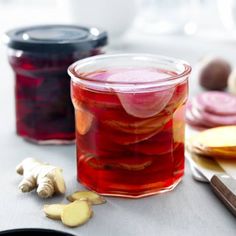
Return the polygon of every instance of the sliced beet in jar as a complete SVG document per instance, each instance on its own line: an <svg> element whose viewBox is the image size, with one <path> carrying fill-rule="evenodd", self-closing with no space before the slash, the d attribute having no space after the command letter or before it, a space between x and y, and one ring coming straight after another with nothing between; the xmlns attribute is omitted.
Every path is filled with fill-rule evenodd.
<svg viewBox="0 0 236 236"><path fill-rule="evenodd" d="M70 81L67 72L68 66L76 60L103 53L102 49L107 43L107 33L96 28L89 28L71 25L43 25L38 26L19 28L9 31L5 34L5 41L9 49L8 54L9 61L15 74L15 95L16 117L16 130L18 135L36 143L45 144L51 143L56 144L61 144L73 142L75 138L74 115L74 110L70 98Z"/></svg>

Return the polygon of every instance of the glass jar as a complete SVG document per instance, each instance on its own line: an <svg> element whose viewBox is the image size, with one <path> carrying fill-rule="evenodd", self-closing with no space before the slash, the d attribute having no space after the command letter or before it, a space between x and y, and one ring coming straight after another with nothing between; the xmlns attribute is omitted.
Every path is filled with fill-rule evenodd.
<svg viewBox="0 0 236 236"><path fill-rule="evenodd" d="M184 113L188 90L188 78L192 68L184 61L160 56L141 54L117 54L119 55L96 56L76 62L69 67L68 72L71 77L71 96L75 111L76 123L77 169L78 180L87 187L101 194L107 195L137 198L171 190L179 183L184 173Z"/></svg>
<svg viewBox="0 0 236 236"><path fill-rule="evenodd" d="M28 140L42 144L54 143L52 144L61 144L73 142L75 138L74 117L74 113L73 106L70 99L70 81L68 78L67 69L70 64L77 60L102 53L102 48L107 42L107 37L106 33L96 28L88 28L70 25L44 25L31 27L20 28L7 32L5 36L5 40L9 48L9 61L15 73L15 89L16 111L16 126L17 134Z"/></svg>

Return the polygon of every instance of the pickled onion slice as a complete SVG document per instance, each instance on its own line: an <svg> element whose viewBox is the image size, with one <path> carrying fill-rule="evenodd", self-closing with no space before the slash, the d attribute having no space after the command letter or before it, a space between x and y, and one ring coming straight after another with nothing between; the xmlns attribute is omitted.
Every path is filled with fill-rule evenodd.
<svg viewBox="0 0 236 236"><path fill-rule="evenodd" d="M156 115L162 111L166 106L172 97L175 89L174 87L167 86L157 87L151 91L143 89L136 89L135 86L141 83L156 82L161 79L165 79L171 76L163 72L162 73L157 71L145 69L141 70L137 70L133 69L134 70L129 70L111 75L106 81L113 82L130 83L132 87L126 88L128 87L122 87L116 91L118 97L125 111L129 114L136 117L141 118L148 118Z"/></svg>

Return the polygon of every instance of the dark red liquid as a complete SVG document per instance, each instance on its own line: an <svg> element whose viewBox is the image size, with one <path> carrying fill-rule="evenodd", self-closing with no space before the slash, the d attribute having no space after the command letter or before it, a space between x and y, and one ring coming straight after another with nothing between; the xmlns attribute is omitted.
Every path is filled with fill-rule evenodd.
<svg viewBox="0 0 236 236"><path fill-rule="evenodd" d="M45 142L53 140L57 143L71 141L75 139L74 112L70 97L70 80L67 71L68 66L76 60L82 58L97 54L99 54L99 49L84 53L59 54L35 53L19 53L19 51L11 51L13 52L9 57L10 63L15 73L16 81L15 86L16 108L16 124L17 134L35 142Z"/></svg>
<svg viewBox="0 0 236 236"><path fill-rule="evenodd" d="M153 194L172 189L181 179L184 173L184 107L187 95L187 80L167 88L161 91L150 92L146 91L137 94L133 93L120 93L110 90L99 91L92 88L87 88L72 81L72 98L75 108L76 120L78 180L86 186L100 193L108 195L131 197L139 197ZM101 76L103 72L96 72L93 77ZM157 73L162 73L171 74L162 71ZM92 77L93 73L88 76Z"/></svg>

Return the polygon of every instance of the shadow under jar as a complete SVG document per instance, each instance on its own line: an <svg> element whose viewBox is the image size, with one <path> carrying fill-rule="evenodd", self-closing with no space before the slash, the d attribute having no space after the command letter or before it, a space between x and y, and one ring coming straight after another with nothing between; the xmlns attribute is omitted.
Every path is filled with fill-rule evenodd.
<svg viewBox="0 0 236 236"><path fill-rule="evenodd" d="M15 72L15 93L16 115L16 124L17 134L33 142L41 144L61 144L73 142L75 138L74 115L74 111L70 96L70 81L68 78L67 69L70 64L77 60L102 53L102 47L106 45L107 41L107 36L105 32L95 28L89 28L70 25L43 25L31 27L20 28L7 32L5 36L6 43L9 48L8 52L10 64Z"/></svg>
<svg viewBox="0 0 236 236"><path fill-rule="evenodd" d="M134 198L142 197L171 190L180 182L184 173L184 116L188 90L188 78L192 69L186 62L176 59L159 56L142 54L117 54L119 55L96 56L76 62L69 67L68 72L71 77L71 97L75 109L76 125L77 169L77 177L80 182L89 188L101 194Z"/></svg>

